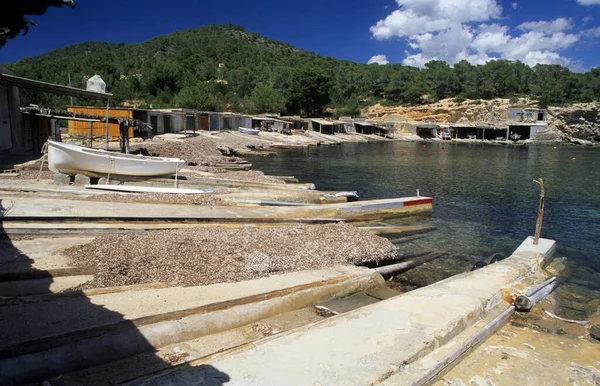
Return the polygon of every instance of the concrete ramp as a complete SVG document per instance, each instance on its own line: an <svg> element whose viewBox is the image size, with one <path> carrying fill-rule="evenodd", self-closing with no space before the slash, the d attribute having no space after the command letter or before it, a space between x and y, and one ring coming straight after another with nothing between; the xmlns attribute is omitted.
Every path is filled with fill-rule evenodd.
<svg viewBox="0 0 600 386"><path fill-rule="evenodd" d="M509 307L501 299L501 290L516 287L554 253L555 241L541 239L539 245L533 245L533 238L528 238L508 259L476 271L459 275L433 285L301 328L292 332L253 344L231 353L195 361L178 370L173 370L133 382L131 384L158 385L222 384L224 378L228 385L368 385L380 383L393 376L397 384L409 384L402 380L401 368L418 360L449 341L492 310Z"/></svg>

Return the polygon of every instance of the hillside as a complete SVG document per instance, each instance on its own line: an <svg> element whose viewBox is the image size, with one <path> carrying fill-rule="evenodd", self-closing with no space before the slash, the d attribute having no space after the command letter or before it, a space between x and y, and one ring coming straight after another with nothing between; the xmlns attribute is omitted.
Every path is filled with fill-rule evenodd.
<svg viewBox="0 0 600 386"><path fill-rule="evenodd" d="M194 30L186 30L155 38L139 44L84 43L63 48L41 56L22 60L6 66L19 75L66 85L69 73L74 86L81 86L88 77L97 73L105 79L109 91L115 94L115 104L133 100L147 106L160 107L176 106L206 110L229 110L249 113L264 112L279 112L289 114L319 115L326 107L332 107L340 114L358 114L361 108L380 103L385 106L419 105L449 98L456 100L531 97L544 106L597 100L600 96L600 67L582 75L556 65L539 65L531 68L519 62L494 61L482 66L474 66L463 60L452 68L443 62L430 62L424 70L398 65L367 65L323 57L246 31L240 27L229 25L212 25ZM56 107L67 104L67 100L52 96L24 93L24 103L33 102Z"/></svg>

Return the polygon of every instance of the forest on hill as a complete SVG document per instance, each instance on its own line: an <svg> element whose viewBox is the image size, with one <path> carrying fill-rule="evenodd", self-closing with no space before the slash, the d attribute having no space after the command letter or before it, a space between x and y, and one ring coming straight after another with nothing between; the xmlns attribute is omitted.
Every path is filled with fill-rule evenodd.
<svg viewBox="0 0 600 386"><path fill-rule="evenodd" d="M20 76L66 85L70 76L74 87L84 87L86 78L98 73L107 82L107 91L114 94L113 105L119 105L125 101L139 100L147 107L180 107L214 111L225 110L248 113L268 112L289 114L320 115L326 107L334 108L342 115L357 115L363 106L379 103L386 105L415 105L451 97L458 100L473 99L510 98L528 96L539 100L541 107L596 100L600 97L600 67L585 73L574 73L564 67L556 65L537 65L532 68L520 62L501 60L491 61L484 65L472 65L465 60L451 67L444 62L432 61L421 69L396 64L384 65L356 63L317 55L246 31L241 27L230 25L213 25L197 29L181 31L155 38L139 44L85 43L71 46L5 66ZM63 107L69 103L65 97L23 91L23 104L33 103L53 107ZM75 101L79 103L91 104L86 101Z"/></svg>

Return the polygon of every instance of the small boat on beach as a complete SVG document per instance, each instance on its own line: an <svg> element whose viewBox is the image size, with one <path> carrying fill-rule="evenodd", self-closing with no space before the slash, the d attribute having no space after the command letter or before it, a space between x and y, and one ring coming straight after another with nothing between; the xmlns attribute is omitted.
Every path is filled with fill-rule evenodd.
<svg viewBox="0 0 600 386"><path fill-rule="evenodd" d="M240 133L252 135L258 135L260 131L256 129L246 128L240 126L238 129Z"/></svg>
<svg viewBox="0 0 600 386"><path fill-rule="evenodd" d="M90 173L100 175L147 176L158 176L174 174L185 166L185 161L177 158L152 157L148 156L125 154L96 149L85 148L76 145L48 140L48 165L50 170L71 175L79 173Z"/></svg>

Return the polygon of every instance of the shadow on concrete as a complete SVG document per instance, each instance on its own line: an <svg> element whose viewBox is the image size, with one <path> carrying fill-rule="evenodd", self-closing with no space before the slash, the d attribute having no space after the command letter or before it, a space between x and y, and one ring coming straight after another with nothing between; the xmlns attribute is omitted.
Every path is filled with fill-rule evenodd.
<svg viewBox="0 0 600 386"><path fill-rule="evenodd" d="M125 319L123 315L96 304L82 291L77 289L57 294L51 290L54 283L65 277L54 277L51 272L34 268L35 260L21 251L14 243L23 240L34 240L42 236L18 236L5 229L3 216L10 207L5 200L0 199L0 385L12 385L47 382L52 385L72 385L87 384L106 385L132 381L172 367L171 363L162 358L131 321ZM229 381L229 376L210 366L197 367L202 370L195 384L210 385L221 385ZM183 370L190 366L184 364L177 367ZM127 367L135 362L134 368Z"/></svg>

